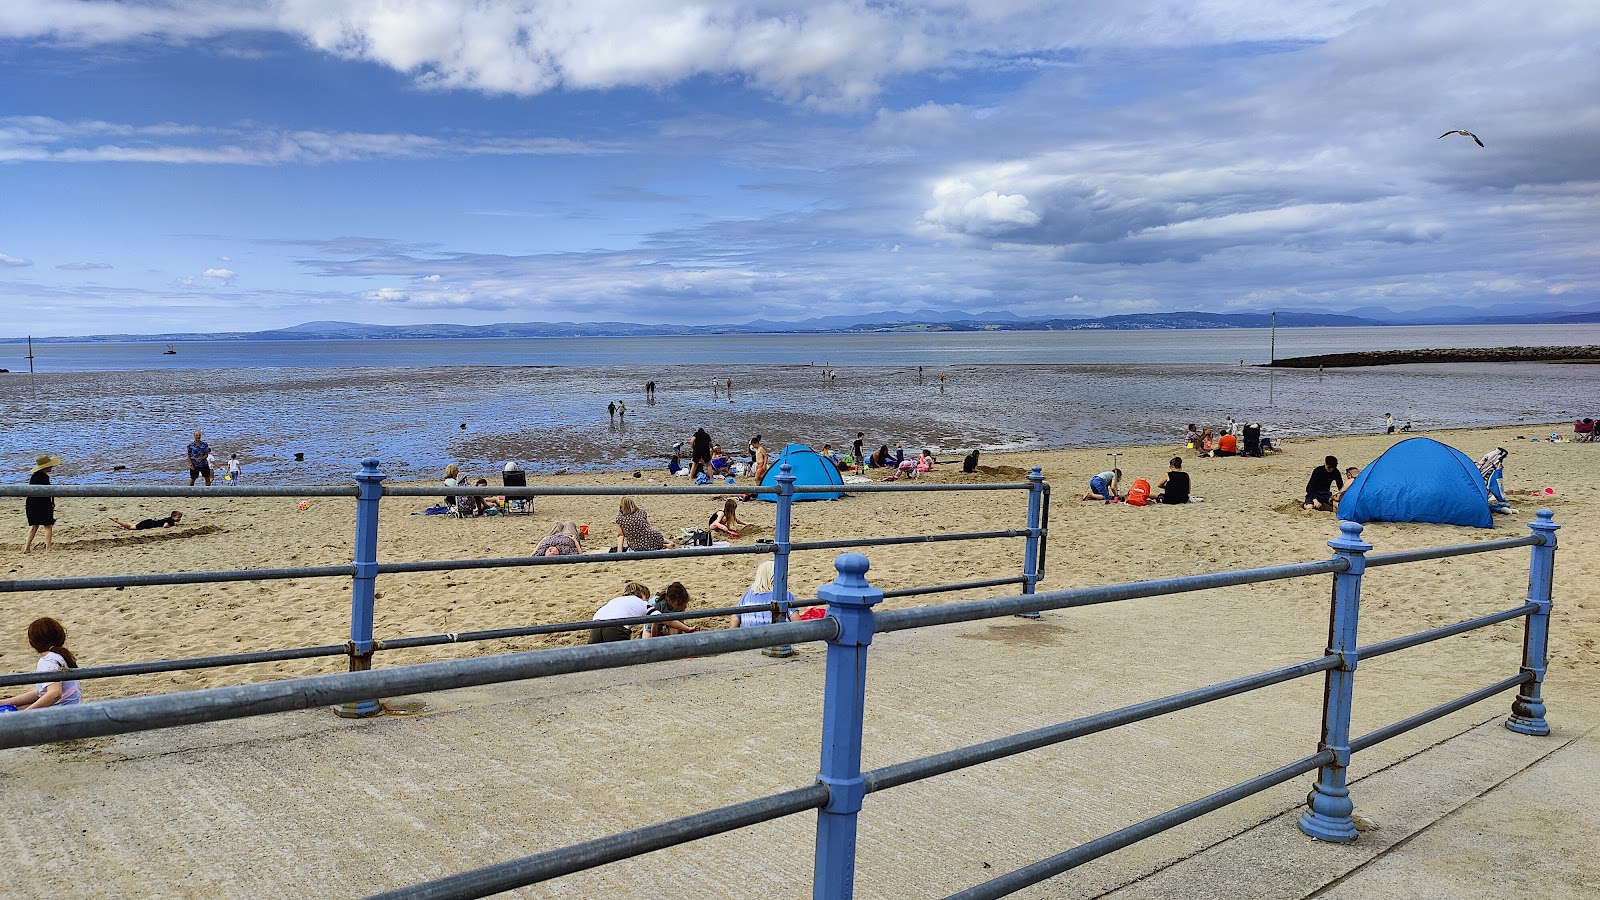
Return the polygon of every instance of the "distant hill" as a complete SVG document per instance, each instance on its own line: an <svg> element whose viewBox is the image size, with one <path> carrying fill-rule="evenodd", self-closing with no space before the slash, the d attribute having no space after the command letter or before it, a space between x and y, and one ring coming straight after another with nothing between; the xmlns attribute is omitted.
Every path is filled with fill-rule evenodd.
<svg viewBox="0 0 1600 900"><path fill-rule="evenodd" d="M630 336L745 333L827 333L915 331L1033 331L1263 328L1272 324L1271 314L1182 312L1133 314L1093 318L1025 318L1009 312L962 313L921 310L912 313L820 317L796 322L758 320L740 324L698 325L646 324L619 322L574 323L570 322L499 323L487 325L428 324L410 325L378 325L333 321L308 322L289 327L256 332L121 334L32 338L36 342L134 342L446 339ZM1386 324L1376 319L1334 314L1279 312L1276 324L1282 327L1373 326ZM0 342L21 342L23 338L11 338Z"/></svg>

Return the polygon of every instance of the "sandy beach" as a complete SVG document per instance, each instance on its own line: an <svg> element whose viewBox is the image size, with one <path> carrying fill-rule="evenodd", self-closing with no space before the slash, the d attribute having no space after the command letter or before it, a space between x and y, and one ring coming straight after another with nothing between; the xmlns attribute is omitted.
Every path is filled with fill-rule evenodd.
<svg viewBox="0 0 1600 900"><path fill-rule="evenodd" d="M1020 481L1031 466L1041 466L1053 488L1047 570L1041 591L1322 558L1337 529L1332 514L1301 511L1297 502L1310 469L1331 453L1345 465L1365 465L1401 436L1369 435L1294 440L1269 458L1202 459L1184 451L1199 503L1179 507L1108 505L1080 501L1090 475L1108 467L1111 451L1127 477L1157 481L1179 445L984 455L982 473L964 477L955 463L937 465L930 482ZM22 555L22 500L8 499L0 509L19 527L0 553L9 578L347 564L351 558L354 500L314 498L303 512L292 498L233 498L221 487L201 500L59 498L54 552ZM80 661L93 665L344 642L349 637L349 581L333 579L3 594L0 671L29 671L34 659L22 631L32 617L51 614L66 623ZM380 576L375 633L384 638L583 620L634 578L657 590L672 580L684 582L696 608L736 604L758 557L639 561L602 556L578 565ZM1434 433L1473 458L1496 445L1510 449L1505 482L1517 515L1498 517L1496 530L1424 524L1372 524L1364 534L1380 552L1522 534L1536 507L1549 506L1561 525L1551 665L1588 683L1600 677L1600 610L1574 588L1596 564L1596 541L1583 524L1597 515L1600 451L1578 444L1518 439L1571 431L1550 425ZM417 514L428 502L404 496L383 501L379 557L384 561L525 556L556 518L589 523L595 532L585 549L602 552L614 535L615 500L607 497L539 497L535 514L466 520ZM1527 553L1521 551L1384 569L1366 580L1362 627L1365 641L1511 606L1526 580ZM1021 492L860 493L839 501L795 504L796 540L1022 528L1026 501ZM1020 539L878 547L870 552L873 583L886 589L1020 575ZM89 700L342 670L345 660L338 658L103 681L85 685ZM581 642L584 633L380 653L377 666ZM720 497L644 497L651 518L669 533L706 521ZM611 486L621 495L636 485L684 484L660 471L635 481L626 473L534 477L530 484ZM832 577L833 551L796 553L791 585L803 597ZM1325 584L1307 581L1267 588L1315 622L1325 617ZM139 532L117 530L106 517L135 521L177 507L187 515L179 528ZM746 501L741 516L764 526L736 543L770 537L774 505ZM890 600L888 606L944 602L954 594ZM1520 642L1520 631L1508 624L1494 631L1502 640ZM999 587L976 596L1013 593Z"/></svg>

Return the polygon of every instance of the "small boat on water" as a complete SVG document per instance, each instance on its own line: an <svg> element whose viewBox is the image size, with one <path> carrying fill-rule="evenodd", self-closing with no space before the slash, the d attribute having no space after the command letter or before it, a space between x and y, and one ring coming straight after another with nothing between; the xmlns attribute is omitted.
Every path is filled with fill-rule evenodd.
<svg viewBox="0 0 1600 900"><path fill-rule="evenodd" d="M162 351L162 355L176 355L177 351L170 345L167 345L166 349Z"/></svg>

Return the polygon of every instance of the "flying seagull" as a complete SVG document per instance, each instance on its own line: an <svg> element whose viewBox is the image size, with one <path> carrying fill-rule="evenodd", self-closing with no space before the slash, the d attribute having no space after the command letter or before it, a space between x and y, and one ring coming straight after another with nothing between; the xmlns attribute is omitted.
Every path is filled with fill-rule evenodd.
<svg viewBox="0 0 1600 900"><path fill-rule="evenodd" d="M1440 139L1453 134L1460 135L1472 138L1480 148L1484 147L1483 143L1476 135L1469 131L1459 129L1446 132L1438 137Z"/></svg>

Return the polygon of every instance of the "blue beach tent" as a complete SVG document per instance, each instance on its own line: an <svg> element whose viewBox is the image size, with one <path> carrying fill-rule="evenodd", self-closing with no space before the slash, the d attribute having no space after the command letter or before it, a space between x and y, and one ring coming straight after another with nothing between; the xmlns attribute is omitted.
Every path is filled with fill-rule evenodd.
<svg viewBox="0 0 1600 900"><path fill-rule="evenodd" d="M1337 508L1338 518L1363 523L1374 521L1443 523L1487 528L1494 527L1484 480L1474 462L1462 452L1430 438L1414 437L1396 443L1365 468L1346 489Z"/></svg>
<svg viewBox="0 0 1600 900"><path fill-rule="evenodd" d="M789 464L797 485L843 485L843 480L834 464L806 445L788 444L773 463L760 482L762 487L776 487L782 464ZM837 500L845 495L841 492L795 493L794 501L813 500ZM776 502L777 493L760 493L755 495L758 499Z"/></svg>

